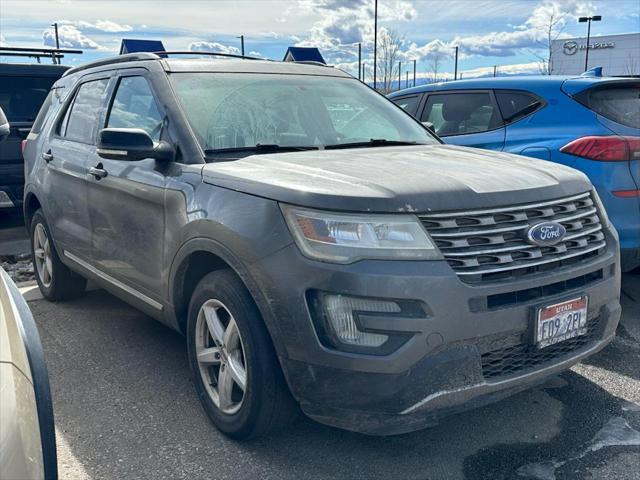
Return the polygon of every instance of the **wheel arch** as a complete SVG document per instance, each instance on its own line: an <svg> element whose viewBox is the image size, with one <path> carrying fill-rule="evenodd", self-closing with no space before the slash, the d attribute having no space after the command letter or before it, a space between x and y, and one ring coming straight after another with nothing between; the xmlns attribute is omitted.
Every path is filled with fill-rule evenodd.
<svg viewBox="0 0 640 480"><path fill-rule="evenodd" d="M283 345L275 339L279 335L274 315L266 298L250 270L246 265L224 246L210 238L195 238L186 242L176 254L172 263L169 279L169 289L168 296L173 309L175 324L181 333L185 334L188 309L191 295L197 284L204 276L213 271L224 269L230 269L238 276L251 295L259 310L269 333L276 352L280 355Z"/></svg>
<svg viewBox="0 0 640 480"><path fill-rule="evenodd" d="M32 192L27 192L25 196L23 207L23 213L25 221L25 225L27 229L29 229L33 216L37 210L42 208L42 204L36 194Z"/></svg>

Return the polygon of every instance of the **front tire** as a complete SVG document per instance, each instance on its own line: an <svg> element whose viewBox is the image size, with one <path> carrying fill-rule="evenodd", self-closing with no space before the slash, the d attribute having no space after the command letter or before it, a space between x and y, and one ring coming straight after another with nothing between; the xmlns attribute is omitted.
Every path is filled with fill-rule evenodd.
<svg viewBox="0 0 640 480"><path fill-rule="evenodd" d="M87 280L74 272L61 262L52 241L50 232L42 211L38 209L33 216L30 227L32 258L36 280L43 296L50 301L66 300L80 296L85 292Z"/></svg>
<svg viewBox="0 0 640 480"><path fill-rule="evenodd" d="M230 269L209 273L197 285L192 296L188 314L187 337L189 362L194 376L196 390L206 413L214 425L225 434L236 439L248 439L264 435L282 427L296 416L296 407L284 380L268 331L250 294L240 279Z"/></svg>

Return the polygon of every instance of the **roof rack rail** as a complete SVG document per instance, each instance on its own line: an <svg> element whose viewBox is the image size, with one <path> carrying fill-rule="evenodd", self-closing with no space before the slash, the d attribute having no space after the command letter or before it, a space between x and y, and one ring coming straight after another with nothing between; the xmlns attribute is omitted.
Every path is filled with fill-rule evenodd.
<svg viewBox="0 0 640 480"><path fill-rule="evenodd" d="M216 56L234 58L238 58L250 60L264 60L260 58L225 53L211 52L187 51L160 51L158 52L144 52L125 54L89 62L79 66L72 68L64 73L63 76L67 76L87 69L102 66L136 61L157 60L172 55L199 55Z"/></svg>
<svg viewBox="0 0 640 480"><path fill-rule="evenodd" d="M60 59L64 58L64 54L82 54L83 50L61 49L35 48L20 47L0 47L0 56L23 57L36 58L39 64L41 58L51 58L54 64L60 64Z"/></svg>
<svg viewBox="0 0 640 480"><path fill-rule="evenodd" d="M328 65L325 63L317 61L309 60L294 60L290 63L302 64L319 66L324 67L331 67L332 69L332 66Z"/></svg>
<svg viewBox="0 0 640 480"><path fill-rule="evenodd" d="M62 77L91 68L108 65L135 61L156 60L160 58L156 53L142 52L140 53L136 53L120 55L94 61L72 68L64 73Z"/></svg>
<svg viewBox="0 0 640 480"><path fill-rule="evenodd" d="M200 55L215 56L233 58L237 58L251 60L265 60L260 58L256 57L225 53L217 52L195 51L161 51L157 52L153 52L157 55L161 56L182 55Z"/></svg>

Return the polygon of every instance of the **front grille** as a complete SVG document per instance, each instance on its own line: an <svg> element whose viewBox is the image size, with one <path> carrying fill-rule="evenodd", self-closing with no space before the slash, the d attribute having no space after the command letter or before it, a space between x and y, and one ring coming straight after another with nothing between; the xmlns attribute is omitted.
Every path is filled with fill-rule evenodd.
<svg viewBox="0 0 640 480"><path fill-rule="evenodd" d="M598 330L598 318L590 320L586 335L575 337L541 349L530 343L522 343L490 351L481 355L482 368L483 376L487 379L524 371L576 352L594 340Z"/></svg>
<svg viewBox="0 0 640 480"><path fill-rule="evenodd" d="M552 201L501 208L420 215L420 219L447 261L463 281L473 283L506 279L552 269L581 261L599 254L606 245L599 216L591 194L587 193ZM558 222L566 228L567 232L563 240L553 246L539 246L529 243L526 238L526 232L531 226L544 221Z"/></svg>
<svg viewBox="0 0 640 480"><path fill-rule="evenodd" d="M588 286L604 278L604 272L602 268L593 272L566 280L532 288L491 295L486 298L486 303L487 309L494 309L528 302L545 297L562 294L569 291Z"/></svg>

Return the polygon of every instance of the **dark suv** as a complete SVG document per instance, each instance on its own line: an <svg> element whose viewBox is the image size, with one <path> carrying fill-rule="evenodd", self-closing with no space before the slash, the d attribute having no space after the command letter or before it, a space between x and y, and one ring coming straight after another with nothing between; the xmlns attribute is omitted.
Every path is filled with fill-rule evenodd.
<svg viewBox="0 0 640 480"><path fill-rule="evenodd" d="M20 211L22 206L24 178L24 169L21 143L26 138L32 127L38 113L49 92L50 88L63 74L69 67L58 65L24 64L8 64L0 63L0 105L11 124L11 132L6 141L0 144L0 212Z"/></svg>
<svg viewBox="0 0 640 480"><path fill-rule="evenodd" d="M349 75L330 67L240 59L176 59L169 52L166 59L152 54L127 55L73 69L55 84L41 132L31 135L26 150L25 217L30 228L38 283L45 297L53 301L81 294L88 278L185 335L197 392L209 417L220 430L238 439L259 435L291 419L297 402L306 414L323 423L371 434L401 433L430 425L444 414L490 402L537 383L601 349L613 338L620 315L618 241L594 189L583 174L564 166L511 155L445 145L402 109Z"/></svg>

